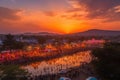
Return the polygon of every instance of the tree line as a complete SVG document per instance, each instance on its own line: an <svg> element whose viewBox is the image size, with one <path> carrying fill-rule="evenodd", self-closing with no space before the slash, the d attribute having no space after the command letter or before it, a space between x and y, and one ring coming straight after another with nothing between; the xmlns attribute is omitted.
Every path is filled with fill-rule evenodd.
<svg viewBox="0 0 120 80"><path fill-rule="evenodd" d="M102 80L120 80L120 61L119 63L120 59L120 43L106 43L104 46L104 48L98 48L92 51L93 59L92 63L93 63L94 66L96 71L97 71L98 75L101 79Z"/></svg>

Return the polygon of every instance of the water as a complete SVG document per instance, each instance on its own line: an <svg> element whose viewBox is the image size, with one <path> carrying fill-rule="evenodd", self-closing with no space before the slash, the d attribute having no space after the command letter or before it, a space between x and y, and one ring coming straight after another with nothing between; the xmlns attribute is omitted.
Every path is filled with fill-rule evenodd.
<svg viewBox="0 0 120 80"><path fill-rule="evenodd" d="M90 62L92 58L91 59L90 51L86 51L82 52L79 52L72 55L66 56L60 58L52 59L51 60L38 62L32 63L28 65L24 66L22 66L22 68L28 71L29 74L30 72L31 76L36 76L50 74L56 74L62 72L60 71L64 71L71 68L79 66L83 63L89 63Z"/></svg>

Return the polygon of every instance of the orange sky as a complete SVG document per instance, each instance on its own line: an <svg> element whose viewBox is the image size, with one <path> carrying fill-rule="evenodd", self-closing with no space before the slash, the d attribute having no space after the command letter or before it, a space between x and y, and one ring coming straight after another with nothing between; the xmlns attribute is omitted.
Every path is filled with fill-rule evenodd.
<svg viewBox="0 0 120 80"><path fill-rule="evenodd" d="M5 0L9 2L10 3L7 3L3 0L1 0L0 3L0 33L14 33L33 32L39 32L43 31L60 33L64 33L66 34L71 33L84 31L90 29L99 29L116 30L120 30L120 1L118 0L116 0L114 3L113 0L105 0L105 2L98 0L95 1L97 2L93 2L93 0L85 0L87 1L79 0L65 0L61 1L57 0L56 1L52 0L44 0L46 1L40 0L20 0L22 1L16 0L11 0L11 4L8 0ZM38 5L41 4L41 6ZM112 5L113 3L114 5L114 6Z"/></svg>

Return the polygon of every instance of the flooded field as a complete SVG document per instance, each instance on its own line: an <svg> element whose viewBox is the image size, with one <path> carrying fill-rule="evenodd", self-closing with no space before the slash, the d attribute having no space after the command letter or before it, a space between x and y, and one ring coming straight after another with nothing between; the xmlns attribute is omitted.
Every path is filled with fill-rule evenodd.
<svg viewBox="0 0 120 80"><path fill-rule="evenodd" d="M82 52L79 52L72 55L66 56L60 58L52 59L51 60L38 62L32 63L28 65L22 66L22 68L28 71L28 74L29 72L31 76L38 76L42 75L53 74L64 73L71 68L80 66L81 65L84 63L89 63L92 59L90 53L90 51L86 51Z"/></svg>

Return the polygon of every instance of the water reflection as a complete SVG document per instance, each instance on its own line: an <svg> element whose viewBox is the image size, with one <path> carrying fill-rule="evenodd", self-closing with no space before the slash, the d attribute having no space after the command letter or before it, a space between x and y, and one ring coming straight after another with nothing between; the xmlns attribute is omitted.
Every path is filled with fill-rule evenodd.
<svg viewBox="0 0 120 80"><path fill-rule="evenodd" d="M32 75L30 76L36 76L50 74L55 74L59 73L64 70L67 70L71 68L79 66L83 63L86 62L84 63L89 63L90 62L92 58L91 59L90 51L86 51L84 52L80 52L72 55L66 56L59 58L54 59L46 61L38 62L34 63L24 66L21 67L25 69Z"/></svg>

